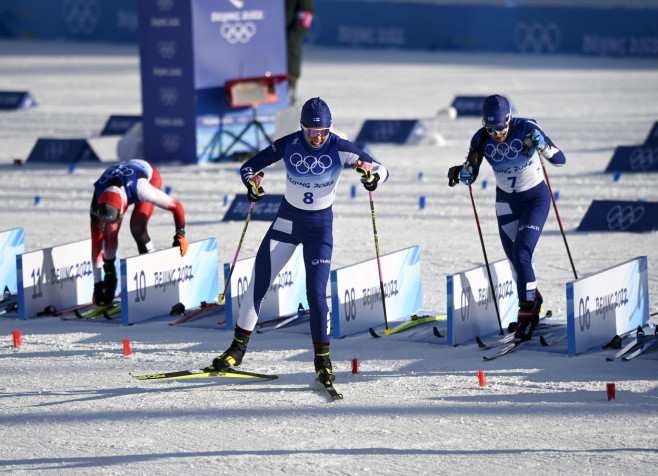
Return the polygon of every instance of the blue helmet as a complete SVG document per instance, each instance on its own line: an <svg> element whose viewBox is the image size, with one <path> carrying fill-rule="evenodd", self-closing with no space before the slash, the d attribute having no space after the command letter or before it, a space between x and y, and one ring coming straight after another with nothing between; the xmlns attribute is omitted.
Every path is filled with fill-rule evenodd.
<svg viewBox="0 0 658 476"><path fill-rule="evenodd" d="M300 121L303 126L309 128L331 128L332 118L331 113L328 106L325 101L318 97L319 98L312 98L305 103L302 108Z"/></svg>
<svg viewBox="0 0 658 476"><path fill-rule="evenodd" d="M484 101L482 110L483 114L483 124L486 126L491 126L509 122L511 119L511 109L509 101L505 97L498 95L493 95L486 98Z"/></svg>

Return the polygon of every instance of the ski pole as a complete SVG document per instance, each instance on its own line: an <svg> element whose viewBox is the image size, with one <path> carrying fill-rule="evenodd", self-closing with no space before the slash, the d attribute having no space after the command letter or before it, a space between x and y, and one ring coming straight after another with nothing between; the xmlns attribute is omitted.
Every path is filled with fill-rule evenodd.
<svg viewBox="0 0 658 476"><path fill-rule="evenodd" d="M376 225L374 203L372 191L369 191L369 196L372 220L376 253L377 262L379 275L380 289L383 308L384 319L385 325L385 333L386 335L390 334L391 330L388 324L386 307L385 300L385 294L382 273L380 255L379 251L378 236Z"/></svg>
<svg viewBox="0 0 658 476"><path fill-rule="evenodd" d="M579 279L578 278L574 264L567 241L566 236L560 217L556 203L555 197L551 187L550 182L545 165L543 155L539 154L540 159L543 171L546 181L551 197L553 206L556 216L559 225L566 249L573 273L575 279Z"/></svg>
<svg viewBox="0 0 658 476"><path fill-rule="evenodd" d="M238 256L246 233L247 228L251 218L254 207L256 202L252 202L250 207L238 246L233 260L229 274L226 280L224 291L219 295L218 299L220 303L225 303L225 296L229 286L231 277L233 273Z"/></svg>
<svg viewBox="0 0 658 476"><path fill-rule="evenodd" d="M474 197L472 190L472 187L469 183L469 191L474 213L478 231L486 267L489 282L492 294L493 294L493 301L500 330L500 335L504 335L496 295L496 291L493 282L489 264L486 251L478 215L476 208Z"/></svg>

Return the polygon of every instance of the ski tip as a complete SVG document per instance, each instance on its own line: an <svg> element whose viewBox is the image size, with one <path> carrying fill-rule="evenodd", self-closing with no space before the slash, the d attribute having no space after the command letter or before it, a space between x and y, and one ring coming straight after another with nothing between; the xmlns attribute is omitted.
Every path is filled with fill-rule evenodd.
<svg viewBox="0 0 658 476"><path fill-rule="evenodd" d="M377 334L373 328L369 328L369 332L372 337L377 338L382 337L378 334Z"/></svg>
<svg viewBox="0 0 658 476"><path fill-rule="evenodd" d="M476 336L476 342L478 346L478 347L482 348L486 347L486 344L478 337L480 336Z"/></svg>
<svg viewBox="0 0 658 476"><path fill-rule="evenodd" d="M433 327L433 333L437 338L441 338L445 336L437 327Z"/></svg>
<svg viewBox="0 0 658 476"><path fill-rule="evenodd" d="M548 346L549 344L545 339L543 335L541 336L540 337L540 342L542 346Z"/></svg>

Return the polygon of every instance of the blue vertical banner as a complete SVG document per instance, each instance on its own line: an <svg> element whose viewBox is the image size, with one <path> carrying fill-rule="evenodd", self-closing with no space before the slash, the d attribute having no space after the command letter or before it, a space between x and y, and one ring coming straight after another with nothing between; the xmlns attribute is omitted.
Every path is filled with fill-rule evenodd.
<svg viewBox="0 0 658 476"><path fill-rule="evenodd" d="M214 150L218 148L218 155L254 118L264 123L266 129L273 130L275 111L287 105L287 85L283 79L287 74L284 0L252 0L230 1L208 0L171 0L165 1L145 0L138 2L145 158L155 162L173 162L194 163L215 159ZM261 105L256 100L254 106L232 107L227 100L226 83L243 78L281 78L272 82L273 92L279 101ZM237 145L234 151L251 150L261 145L252 134L247 134Z"/></svg>
<svg viewBox="0 0 658 476"><path fill-rule="evenodd" d="M193 3L189 0L172 0L168 1L138 1L139 33L144 139L143 145L144 157L152 162L196 162L195 153L195 109L191 10Z"/></svg>

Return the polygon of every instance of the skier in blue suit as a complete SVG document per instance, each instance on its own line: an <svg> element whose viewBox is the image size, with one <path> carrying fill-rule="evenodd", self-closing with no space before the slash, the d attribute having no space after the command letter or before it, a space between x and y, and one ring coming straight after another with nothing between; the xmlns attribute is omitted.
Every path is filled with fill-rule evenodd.
<svg viewBox="0 0 658 476"><path fill-rule="evenodd" d="M268 288L299 245L303 245L303 256L306 274L306 289L310 312L310 325L315 356L314 363L318 379L323 382L335 380L329 355L330 339L329 334L330 328L329 311L326 299L326 289L330 271L333 242L333 217L332 208L339 179L345 164L349 164L358 173L365 188L370 191L376 190L378 183L388 180L388 172L385 167L349 141L331 132L332 118L328 105L321 98L312 98L305 103L301 112L301 129L278 140L243 164L240 173L251 202L260 200L265 192L261 185L262 177L261 170L279 161L283 161L286 171L286 191L276 217L264 238L257 252L253 273L244 297L231 346L207 367L207 371L221 371L241 363L251 334L256 325L262 302Z"/></svg>
<svg viewBox="0 0 658 476"><path fill-rule="evenodd" d="M460 182L469 185L476 181L483 157L492 166L496 181L496 213L501 241L515 277L519 302L518 323L514 336L523 340L529 339L538 324L540 310L543 299L538 290L532 262L533 254L549 212L551 200L550 192L543 176L540 154L555 166L563 166L566 162L565 156L533 119L512 117L509 101L501 95L493 95L486 98L483 104L483 126L472 137L466 163L450 168L448 175L450 187Z"/></svg>

